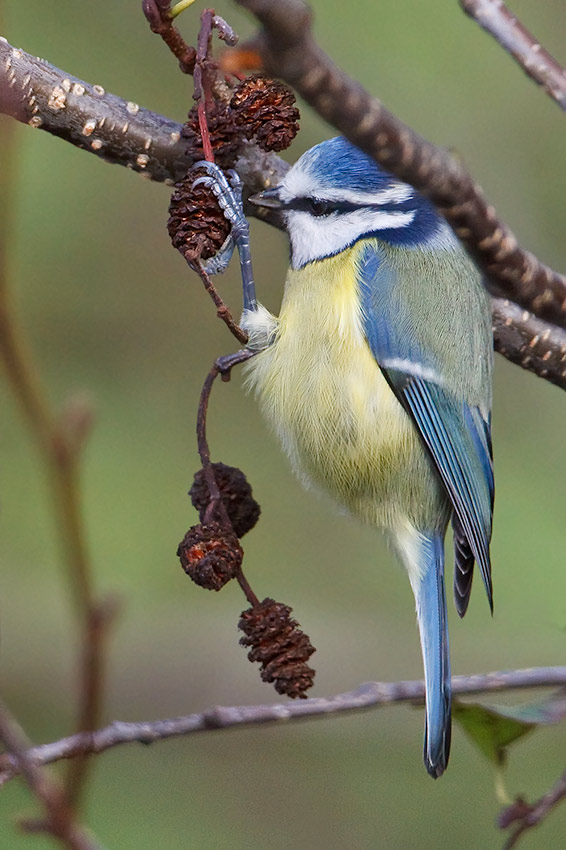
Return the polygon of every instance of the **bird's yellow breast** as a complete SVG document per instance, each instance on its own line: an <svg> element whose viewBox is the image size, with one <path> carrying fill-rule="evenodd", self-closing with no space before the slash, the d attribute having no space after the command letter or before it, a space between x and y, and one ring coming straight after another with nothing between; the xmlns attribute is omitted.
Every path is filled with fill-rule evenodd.
<svg viewBox="0 0 566 850"><path fill-rule="evenodd" d="M296 470L304 481L328 491L336 500L368 522L388 526L398 523L400 510L407 517L407 504L414 504L415 518L437 489L436 482L413 425L390 389L370 350L365 338L355 272L356 257L361 249L356 245L335 257L309 264L302 269L289 271L274 343L249 362L250 383L256 388L263 411L274 426Z"/></svg>

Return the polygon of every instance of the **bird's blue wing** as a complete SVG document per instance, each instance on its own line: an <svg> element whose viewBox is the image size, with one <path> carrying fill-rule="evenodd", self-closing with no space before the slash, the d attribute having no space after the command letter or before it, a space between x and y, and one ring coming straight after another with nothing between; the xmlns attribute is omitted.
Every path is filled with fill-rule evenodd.
<svg viewBox="0 0 566 850"><path fill-rule="evenodd" d="M493 604L489 547L491 532L494 489L489 419L484 418L479 408L460 398L444 384L441 358L424 345L399 294L399 283L383 263L379 253L370 246L365 249L358 267L358 282L363 311L364 330L372 353L396 396L413 421L443 483L453 508L453 522L456 562L454 589L456 606L461 617L466 612L470 594L474 560L478 564L491 608Z"/></svg>

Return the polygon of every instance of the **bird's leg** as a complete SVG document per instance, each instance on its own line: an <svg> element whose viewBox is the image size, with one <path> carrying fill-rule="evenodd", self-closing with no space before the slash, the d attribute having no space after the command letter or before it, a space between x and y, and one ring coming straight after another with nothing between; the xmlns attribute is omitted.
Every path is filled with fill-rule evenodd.
<svg viewBox="0 0 566 850"><path fill-rule="evenodd" d="M222 247L219 255L212 259L217 262L208 270L215 274L214 268L222 268L230 258L234 244L238 251L241 271L243 290L243 305L244 311L256 311L257 303L253 276L248 222L244 214L242 198L242 183L236 172L231 169L228 173L230 180L216 164L206 161L200 161L195 164L195 168L201 168L206 170L207 174L196 179L192 186L204 185L212 191L225 217L232 226L229 246L227 240Z"/></svg>

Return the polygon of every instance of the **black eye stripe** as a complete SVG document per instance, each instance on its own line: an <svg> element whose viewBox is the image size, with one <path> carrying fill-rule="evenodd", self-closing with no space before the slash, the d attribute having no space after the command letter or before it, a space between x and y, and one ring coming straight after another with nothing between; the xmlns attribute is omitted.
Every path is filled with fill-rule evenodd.
<svg viewBox="0 0 566 850"><path fill-rule="evenodd" d="M306 212L316 217L323 217L334 213L345 214L362 209L377 212L405 212L414 210L414 202L410 198L408 202L381 204L370 203L366 204L345 201L333 201L322 199L302 197L304 198L295 198L282 204L282 210L293 210Z"/></svg>

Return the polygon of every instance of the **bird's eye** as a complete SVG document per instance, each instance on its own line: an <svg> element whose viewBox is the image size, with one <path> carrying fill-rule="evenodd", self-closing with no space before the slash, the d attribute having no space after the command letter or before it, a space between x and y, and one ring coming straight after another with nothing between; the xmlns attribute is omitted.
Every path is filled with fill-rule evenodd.
<svg viewBox="0 0 566 850"><path fill-rule="evenodd" d="M330 202L326 201L313 199L309 199L308 203L308 207L309 211L312 215L316 217L320 217L328 215L334 210L333 206Z"/></svg>

